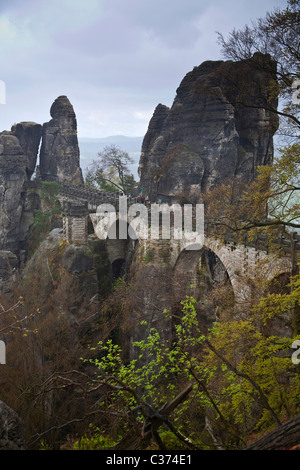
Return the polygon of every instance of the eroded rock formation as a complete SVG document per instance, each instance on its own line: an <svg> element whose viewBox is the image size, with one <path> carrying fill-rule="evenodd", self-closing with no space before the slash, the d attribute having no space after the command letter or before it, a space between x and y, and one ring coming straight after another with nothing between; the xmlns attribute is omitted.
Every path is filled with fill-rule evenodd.
<svg viewBox="0 0 300 470"><path fill-rule="evenodd" d="M51 106L50 112L52 119L47 123L43 125L32 122L21 122L12 126L11 131L4 131L0 133L0 290L11 274L26 257L33 219L34 210L40 208L39 188L31 179L35 171L45 181L53 181L66 182L74 184L84 184L79 159L79 149L77 137L77 122L73 107L66 96L59 96ZM41 141L40 163L38 161ZM36 170L38 162L40 170Z"/></svg>
<svg viewBox="0 0 300 470"><path fill-rule="evenodd" d="M7 406L4 402L0 401L0 450L24 450L24 433L23 426L21 420L14 410Z"/></svg>
<svg viewBox="0 0 300 470"><path fill-rule="evenodd" d="M30 180L35 168L41 134L41 125L30 122L22 122L12 127L11 131L3 131L0 135L0 251L11 252L18 256L25 247L27 242L28 232L28 217L32 219L35 199L28 195L24 189L26 183ZM12 255L7 252L7 256L3 256L7 259L11 259ZM1 265L2 269L6 270L6 266Z"/></svg>
<svg viewBox="0 0 300 470"><path fill-rule="evenodd" d="M144 195L152 201L159 199L167 202L175 198L198 199L201 193L206 192L216 184L236 178L242 179L246 182L252 181L256 174L256 166L271 163L273 155L273 145L272 138L278 127L278 119L276 114L265 110L266 99L275 110L277 106L276 96L271 100L274 87L273 73L275 66L267 55L256 54L252 62L208 61L195 68L185 76L180 85L171 108L159 104L155 110L143 142L139 168L140 182L139 189L143 190Z"/></svg>
<svg viewBox="0 0 300 470"><path fill-rule="evenodd" d="M32 122L21 122L13 126L11 130L14 135L18 138L20 144L23 151L26 156L26 172L29 181L32 176L36 168L38 153L41 137L42 129L42 125Z"/></svg>
<svg viewBox="0 0 300 470"><path fill-rule="evenodd" d="M72 105L66 96L60 96L53 103L50 110L51 120L43 125L42 143L40 157L40 172L42 180L49 181L54 181L65 182L78 185L83 183L83 178L79 160L80 156L77 134L77 122L75 113Z"/></svg>

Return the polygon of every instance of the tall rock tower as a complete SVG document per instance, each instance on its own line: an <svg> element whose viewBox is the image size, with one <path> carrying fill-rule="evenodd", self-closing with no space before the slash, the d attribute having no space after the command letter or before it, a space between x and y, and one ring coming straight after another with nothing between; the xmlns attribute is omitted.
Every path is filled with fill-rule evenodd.
<svg viewBox="0 0 300 470"><path fill-rule="evenodd" d="M26 259L35 210L41 208L39 186L32 177L36 169L41 139L40 162L39 173L43 181L52 181L65 182L78 185L84 184L79 158L79 148L77 136L77 126L76 117L72 105L66 96L60 96L54 102L50 110L52 119L43 125L32 122L23 122L13 125L10 131L4 131L0 133L0 290L10 288L11 275Z"/></svg>
<svg viewBox="0 0 300 470"><path fill-rule="evenodd" d="M140 183L139 188L150 201L160 200L164 202L187 199L193 202L216 185L237 178L247 183L255 178L257 165L271 164L273 156L273 136L278 127L277 114L266 109L277 109L277 98L274 94L276 65L269 56L257 53L252 60L239 62L225 61L208 61L195 68L185 76L180 85L171 108L159 104L155 110L143 142L139 166Z"/></svg>
<svg viewBox="0 0 300 470"><path fill-rule="evenodd" d="M38 208L36 198L34 192L26 192L25 187L29 182L34 170L37 159L40 140L41 136L42 126L36 123L30 122L22 122L13 126L10 131L4 131L0 133L0 290L5 290L11 276L18 267L20 261L25 254L27 248L29 231L32 221L34 209Z"/></svg>
<svg viewBox="0 0 300 470"><path fill-rule="evenodd" d="M24 185L29 181L35 167L41 135L41 125L31 122L23 122L13 126L10 131L4 131L0 133L0 250L8 250L18 254L25 240L27 235L27 217L26 212L29 207L27 196L24 189Z"/></svg>
<svg viewBox="0 0 300 470"><path fill-rule="evenodd" d="M70 183L77 185L83 184L83 178L80 166L80 154L77 135L77 122L75 113L72 105L66 96L59 96L52 105L50 110L51 120L43 125L42 138L42 144L40 154L40 173L42 181L54 181Z"/></svg>

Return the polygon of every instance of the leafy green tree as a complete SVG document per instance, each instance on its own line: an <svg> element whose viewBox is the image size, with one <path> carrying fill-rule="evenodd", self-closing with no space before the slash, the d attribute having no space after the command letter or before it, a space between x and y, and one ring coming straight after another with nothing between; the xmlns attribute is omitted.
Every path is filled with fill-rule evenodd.
<svg viewBox="0 0 300 470"><path fill-rule="evenodd" d="M299 88L300 72L299 52L300 48L300 19L299 0L288 0L286 8L282 10L276 9L272 12L239 30L234 29L226 39L219 33L219 42L225 57L234 60L245 60L256 70L262 67L268 67L271 78L268 91L257 106L278 115L280 124L277 141L281 138L281 143L275 154L273 165L258 167L256 180L247 186L239 182L224 183L206 196L206 221L213 226L215 235L222 238L229 233L235 233L238 240L252 240L263 235L272 246L275 239L281 236L284 230L292 238L292 231L300 231L300 182L299 178L300 152L299 136L300 128L299 112L300 108ZM269 54L276 64L276 68L270 62L257 60L256 52ZM276 96L279 96L279 107L274 106ZM242 104L247 107L247 100L241 97ZM293 273L297 271L295 259Z"/></svg>
<svg viewBox="0 0 300 470"><path fill-rule="evenodd" d="M228 231L235 232L253 239L256 234L262 233L276 236L279 229L300 230L300 178L299 174L300 160L300 143L295 143L281 149L279 157L275 160L272 166L261 166L257 168L258 173L257 178L249 185L234 183L221 185L213 190L205 197L207 221L215 227L215 234L222 237Z"/></svg>
<svg viewBox="0 0 300 470"><path fill-rule="evenodd" d="M104 150L98 153L99 160L94 160L92 166L86 176L86 184L94 186L101 190L115 192L120 191L127 195L131 192L135 183L134 176L130 174L129 165L133 163L133 160L128 153L121 150L115 145L104 147Z"/></svg>
<svg viewBox="0 0 300 470"><path fill-rule="evenodd" d="M297 90L300 86L300 17L299 0L288 0L286 8L282 10L276 9L272 12L239 30L234 29L226 39L219 33L219 42L225 57L234 60L247 60L253 69L268 67L272 79L269 85L269 91L258 106L278 115L280 119L280 128L278 136L285 136L279 148L272 167L258 168L258 177L256 182L243 190L241 197L234 198L227 190L227 200L229 197L232 204L235 200L242 205L237 212L237 216L233 217L233 211L236 211L236 203L231 213L227 210L228 218L225 214L222 221L231 228L235 225L237 230L242 229L246 230L258 227L283 226L294 229L300 229L299 215L300 211L299 179L300 147L299 141L300 123L299 113L300 109L300 99ZM256 59L256 52L269 54L276 64L276 68L269 62L260 61ZM272 105L277 94L279 98L279 108ZM219 217L218 223L222 222Z"/></svg>
<svg viewBox="0 0 300 470"><path fill-rule="evenodd" d="M174 411L171 421L167 418L163 424L169 425L172 432L186 444L186 448L192 445L198 448L205 448L201 433L196 431L199 424L194 423L188 413L190 408L194 409L210 410L225 433L222 444L224 448L239 448L244 447L250 435L260 433L270 429L299 412L298 398L300 389L299 375L289 353L292 343L296 339L265 334L259 326L270 320L272 306L273 311L283 310L300 301L299 274L293 281L298 287L289 293L273 295L269 295L256 305L249 319L216 323L206 332L202 331L199 324L196 302L193 297L187 297L182 303L182 313L180 318L176 317L174 327L175 333L174 342L170 344L163 339L157 330L151 329L147 338L134 344L137 354L136 359L124 364L121 348L111 340L99 343L98 358L91 361L97 368L95 383L102 387L106 386L107 393L100 405L103 412L119 417L132 434L138 422L142 428L151 415L157 414L163 402L174 399L181 384L191 384L192 393L183 405ZM162 436L164 431L158 430ZM146 322L141 323L147 328Z"/></svg>

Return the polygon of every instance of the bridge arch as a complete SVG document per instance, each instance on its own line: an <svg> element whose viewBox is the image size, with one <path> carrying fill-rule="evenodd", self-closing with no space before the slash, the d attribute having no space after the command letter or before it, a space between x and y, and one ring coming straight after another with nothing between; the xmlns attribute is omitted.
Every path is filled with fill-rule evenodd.
<svg viewBox="0 0 300 470"><path fill-rule="evenodd" d="M203 286L203 279L197 278L197 271L203 270L203 254L206 258L206 263L211 264L208 270L214 278L214 283L217 283L216 272L222 277L221 283L226 281L232 290L235 302L235 310L243 310L247 312L246 306L252 305L253 299L253 289L257 283L258 276L261 277L262 284L266 285L279 276L291 272L291 261L289 257L279 257L275 254L257 250L254 247L241 245L226 244L214 239L212 240L207 238L203 247L199 250L180 249L174 264L174 277L178 279L177 287L180 291L184 290L182 286L188 286L192 284L201 286L201 281ZM202 268L199 264L202 258Z"/></svg>
<svg viewBox="0 0 300 470"><path fill-rule="evenodd" d="M212 270L214 270L214 265L222 266L222 270L218 273L226 278L228 282L232 283L233 272L227 258L222 251L216 246L206 244L202 248L194 250L187 249L185 248L181 250L174 264L174 273L180 269L190 275L191 283L194 279L195 282L195 277L197 274L197 269L199 269L199 263L201 260L202 255L205 255L209 263Z"/></svg>
<svg viewBox="0 0 300 470"><path fill-rule="evenodd" d="M226 295L226 305L233 305L234 297L234 292L231 280L225 265L216 253L204 245L200 250L189 250L185 249L181 251L173 267L173 296L175 300L175 304L183 300L186 295L192 295L200 305L200 312L202 309L202 321L206 324L218 319L225 304L218 305L217 295L212 295L213 290L217 287L220 294L224 299Z"/></svg>
<svg viewBox="0 0 300 470"><path fill-rule="evenodd" d="M119 225L120 223L119 219L116 219L109 227L107 237L105 241L106 248L111 266L112 280L114 281L119 278L123 276L127 272L130 265L131 260L138 242L138 238L132 238L128 236L125 238L120 237ZM125 233L128 229L129 225L126 222Z"/></svg>

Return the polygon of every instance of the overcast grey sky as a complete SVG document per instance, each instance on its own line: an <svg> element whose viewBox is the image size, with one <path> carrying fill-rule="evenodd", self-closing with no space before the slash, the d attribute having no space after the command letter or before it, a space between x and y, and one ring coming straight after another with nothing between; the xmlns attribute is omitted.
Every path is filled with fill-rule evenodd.
<svg viewBox="0 0 300 470"><path fill-rule="evenodd" d="M149 121L157 104L162 103L171 106L178 87L185 74L204 61L221 59L216 30L226 35L234 28L240 28L277 7L285 8L286 0L84 0L0 0L0 79L6 83L6 104L0 104L0 131L9 129L13 123L23 121L34 121L42 124L50 119L49 111L52 103L59 95L67 95L74 107L77 117L79 137L102 137L119 134L130 136L143 136L147 129Z"/></svg>

